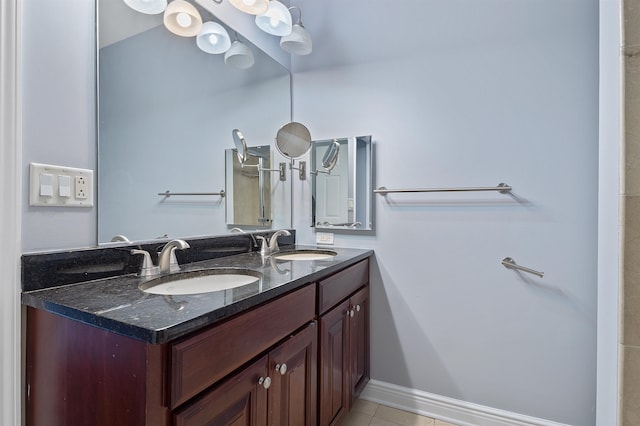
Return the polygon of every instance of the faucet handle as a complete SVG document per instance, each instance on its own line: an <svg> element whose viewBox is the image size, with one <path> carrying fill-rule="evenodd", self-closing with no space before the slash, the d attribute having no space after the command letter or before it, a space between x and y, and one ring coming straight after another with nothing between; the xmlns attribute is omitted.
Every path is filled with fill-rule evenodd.
<svg viewBox="0 0 640 426"><path fill-rule="evenodd" d="M133 255L141 254L144 256L141 268L139 274L141 276L148 276L157 275L157 267L153 263L150 253L144 250L133 249L129 252Z"/></svg>

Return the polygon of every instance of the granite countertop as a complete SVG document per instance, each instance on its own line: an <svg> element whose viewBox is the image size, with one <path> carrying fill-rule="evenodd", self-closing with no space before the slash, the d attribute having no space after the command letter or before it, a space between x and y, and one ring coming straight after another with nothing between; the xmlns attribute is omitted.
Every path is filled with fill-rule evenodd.
<svg viewBox="0 0 640 426"><path fill-rule="evenodd" d="M189 271L213 268L236 268L253 270L261 275L260 281L232 289L191 295L165 296L140 291L139 286L150 279L131 274L37 290L22 292L22 303L149 343L158 344L168 342L271 299L294 289L323 278L372 255L372 250L337 248L330 248L338 254L329 260L279 260L269 257L263 258L257 251L182 265L182 271ZM315 247L295 246L296 249L318 249ZM282 251L291 251L294 247L288 247Z"/></svg>

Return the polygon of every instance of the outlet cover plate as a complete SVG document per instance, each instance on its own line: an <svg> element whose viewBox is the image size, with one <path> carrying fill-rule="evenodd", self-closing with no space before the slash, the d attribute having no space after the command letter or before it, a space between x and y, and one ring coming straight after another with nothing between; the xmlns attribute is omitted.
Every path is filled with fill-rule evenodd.
<svg viewBox="0 0 640 426"><path fill-rule="evenodd" d="M334 235L333 233L321 232L317 232L316 235L316 242L317 244L328 245L333 245L334 243Z"/></svg>
<svg viewBox="0 0 640 426"><path fill-rule="evenodd" d="M30 194L29 198L31 206L68 207L93 207L94 203L93 176L93 170L68 167L36 163L30 163ZM50 186L54 190L41 192L40 176L54 176ZM67 178L71 184L70 193L67 197L65 190L61 192L60 181L67 182ZM49 186L49 181L45 182L47 190Z"/></svg>

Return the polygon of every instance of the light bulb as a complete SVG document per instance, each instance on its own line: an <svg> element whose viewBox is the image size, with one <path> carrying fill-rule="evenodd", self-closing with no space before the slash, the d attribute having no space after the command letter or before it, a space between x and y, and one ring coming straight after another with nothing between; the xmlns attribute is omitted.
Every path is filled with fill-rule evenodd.
<svg viewBox="0 0 640 426"><path fill-rule="evenodd" d="M191 24L192 23L192 19L190 15L188 14L183 12L179 12L176 17L176 21L178 25L184 28L188 28Z"/></svg>
<svg viewBox="0 0 640 426"><path fill-rule="evenodd" d="M210 34L208 38L210 44L213 45L217 45L219 40L219 39L218 35L214 34Z"/></svg>
<svg viewBox="0 0 640 426"><path fill-rule="evenodd" d="M256 0L242 0L244 5L249 6L253 6L256 2Z"/></svg>
<svg viewBox="0 0 640 426"><path fill-rule="evenodd" d="M280 21L280 19L278 17L274 16L272 16L270 20L270 24L272 28L276 28L278 25Z"/></svg>

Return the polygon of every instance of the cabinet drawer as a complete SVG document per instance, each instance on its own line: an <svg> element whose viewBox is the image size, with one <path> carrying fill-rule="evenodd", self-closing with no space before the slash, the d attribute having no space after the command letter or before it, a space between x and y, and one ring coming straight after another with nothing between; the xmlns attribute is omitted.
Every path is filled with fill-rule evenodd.
<svg viewBox="0 0 640 426"><path fill-rule="evenodd" d="M318 313L322 314L335 305L349 296L355 291L369 281L369 261L366 259L341 271L326 279L319 282L318 305Z"/></svg>
<svg viewBox="0 0 640 426"><path fill-rule="evenodd" d="M313 319L315 308L315 285L309 285L252 310L243 313L221 324L171 346L170 395L170 408L175 408L259 354L266 350L295 330Z"/></svg>

